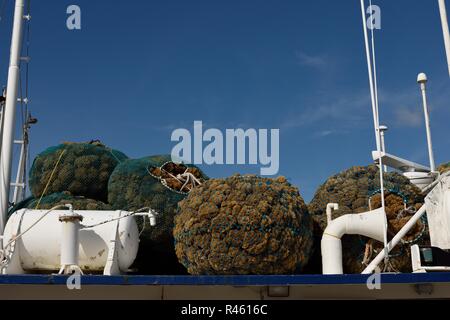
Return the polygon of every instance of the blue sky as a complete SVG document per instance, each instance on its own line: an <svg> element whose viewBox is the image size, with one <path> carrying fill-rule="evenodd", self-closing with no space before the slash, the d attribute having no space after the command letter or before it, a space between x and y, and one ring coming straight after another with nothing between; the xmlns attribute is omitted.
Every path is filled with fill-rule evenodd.
<svg viewBox="0 0 450 320"><path fill-rule="evenodd" d="M65 141L83 141L98 139L132 157L138 157L169 152L175 144L169 140L174 128L192 129L194 120L202 120L206 128L280 128L280 175L284 175L299 188L306 200L310 200L318 187L329 176L354 165L365 165L371 162L370 151L375 147L372 123L359 1L355 0L335 1L178 0L158 1L148 0L124 1L88 0L58 1L32 1L32 17L30 87L33 114L41 121L31 132L31 149L32 157L47 147ZM427 151L419 91L416 81L417 72L425 71L429 77L429 94L436 158L439 163L450 160L450 143L448 128L450 117L450 82L447 74L437 1L374 1L382 10L382 30L376 32L380 91L381 122L391 127L387 137L387 151L427 165ZM6 82L12 8L12 0L7 0L6 15L0 23L0 83ZM259 173L258 166L202 166L211 177L222 177L237 173ZM82 12L82 31L69 31L66 27L66 7L71 4L80 5Z"/></svg>

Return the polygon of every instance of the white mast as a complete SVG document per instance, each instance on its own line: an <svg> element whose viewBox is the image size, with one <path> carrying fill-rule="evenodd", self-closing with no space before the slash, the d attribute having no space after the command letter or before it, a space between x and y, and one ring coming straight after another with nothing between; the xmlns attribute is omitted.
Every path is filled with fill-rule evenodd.
<svg viewBox="0 0 450 320"><path fill-rule="evenodd" d="M439 6L443 32L446 51L449 71L449 76L450 74L450 37L449 28L446 9L445 0L439 0Z"/></svg>
<svg viewBox="0 0 450 320"><path fill-rule="evenodd" d="M8 74L7 93L4 114L4 125L2 135L2 145L0 157L0 232L3 233L9 206L9 200L12 160L12 155L14 140L14 130L16 107L18 95L18 89L20 74L20 61L22 38L22 34L24 15L24 4L25 0L16 0L11 44L10 61Z"/></svg>

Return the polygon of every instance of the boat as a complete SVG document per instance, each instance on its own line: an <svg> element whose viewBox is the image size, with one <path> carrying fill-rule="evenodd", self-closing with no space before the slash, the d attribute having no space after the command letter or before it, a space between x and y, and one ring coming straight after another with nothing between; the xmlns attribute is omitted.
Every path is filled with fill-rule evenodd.
<svg viewBox="0 0 450 320"><path fill-rule="evenodd" d="M376 149L372 154L373 161L380 169L380 177L382 208L332 219L333 212L339 208L339 203L331 203L327 205L328 225L322 237L321 247L323 274L309 275L236 275L229 276L143 275L128 272L139 246L139 234L135 217L147 217L152 225L157 224L158 212L150 208L133 212L113 211L76 210L70 205L63 205L47 210L20 209L7 218L10 208L25 198L29 129L36 121L27 110L21 140L15 140L16 104L28 105L28 99L19 95L19 76L22 61L29 62L28 58L21 57L24 26L30 19L25 0L15 0L15 9L7 87L0 100L1 107L0 206L1 255L0 300L30 299L87 300L91 299L146 300L276 300L343 299L450 299L450 173L441 174L437 171L434 158L427 98L427 75L420 73L417 79L422 94L430 162L429 166L416 163L386 152L384 144L385 127L380 124L374 31L374 25L367 25L366 0L360 0L373 115ZM401 173L426 194L425 203L393 238L388 238L385 206L383 173L388 166ZM384 273L377 269L379 264L389 258L389 254L424 215L428 218L431 241L429 246L411 245L412 267L411 273ZM367 266L361 274L343 274L341 237L348 234L361 235L382 242L384 248ZM445 0L438 0L449 70L450 76L450 39ZM15 182L11 182L14 144L19 144L21 149ZM88 258L99 252L103 253L95 259ZM57 267L60 272L49 272ZM82 240L85 245L80 249Z"/></svg>

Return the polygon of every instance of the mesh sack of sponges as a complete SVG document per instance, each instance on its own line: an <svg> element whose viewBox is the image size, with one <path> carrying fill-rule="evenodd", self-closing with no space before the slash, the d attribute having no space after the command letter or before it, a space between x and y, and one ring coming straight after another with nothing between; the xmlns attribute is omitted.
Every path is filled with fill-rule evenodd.
<svg viewBox="0 0 450 320"><path fill-rule="evenodd" d="M37 199L33 197L30 197L14 205L9 211L8 216L19 210L24 209L29 209L44 210L53 208L57 206L62 205L71 204L74 210L112 210L111 206L100 201L86 198L84 197L71 195L69 192L63 192L59 193L56 193ZM65 208L60 208L57 210L65 210Z"/></svg>
<svg viewBox="0 0 450 320"><path fill-rule="evenodd" d="M339 203L339 210L333 212L333 219L346 214L361 213L381 207L380 183L378 166L373 165L363 167L354 167L331 177L319 188L309 206L309 210L313 218L315 226L316 250L314 261L316 268L320 268L320 240L327 225L326 210L327 203ZM424 200L420 190L405 177L397 173L384 173L386 209L388 224L388 238L393 237L422 205ZM361 236L345 235L342 240L343 250L343 261L344 273L360 273L366 266L383 248L382 243ZM418 223L403 240L401 244L390 253L389 265L380 265L381 270L396 272L411 272L410 251L410 245L414 243L423 244L428 243L428 233L425 220Z"/></svg>
<svg viewBox="0 0 450 320"><path fill-rule="evenodd" d="M450 171L450 162L442 164L438 167L438 171L442 174L446 173L446 172Z"/></svg>
<svg viewBox="0 0 450 320"><path fill-rule="evenodd" d="M27 204L26 208L33 209L50 209L56 206L61 205L71 204L74 210L91 210L95 211L112 210L111 206L100 201L86 198L81 196L74 196L67 192L57 193L51 194L40 199L35 199Z"/></svg>
<svg viewBox="0 0 450 320"><path fill-rule="evenodd" d="M175 218L174 238L177 257L191 274L200 275L219 274L223 275L244 274L290 274L301 270L307 262L313 242L312 233L312 221L308 213L307 208L297 189L288 183L284 177L274 179L238 175L225 179L212 179L192 191L187 198L179 203L179 212Z"/></svg>
<svg viewBox="0 0 450 320"><path fill-rule="evenodd" d="M45 191L45 195L67 191L76 196L83 196L92 199L103 201L107 201L107 187L109 178L115 167L127 158L124 154L120 152L107 147L96 141L88 143L66 143L56 146L47 149L36 157L30 171L30 188L32 193L35 198L41 197Z"/></svg>
<svg viewBox="0 0 450 320"><path fill-rule="evenodd" d="M131 211L147 207L156 210L159 214L156 218L156 226L150 227L148 223L144 225L139 219L139 226L143 229L138 256L136 260L136 266L141 273L178 273L185 270L177 262L174 250L172 233L173 227L173 220L179 203L196 186L204 182L208 178L198 167L173 162L168 154L124 161L116 167L109 181L108 188L108 196L109 202L115 209Z"/></svg>

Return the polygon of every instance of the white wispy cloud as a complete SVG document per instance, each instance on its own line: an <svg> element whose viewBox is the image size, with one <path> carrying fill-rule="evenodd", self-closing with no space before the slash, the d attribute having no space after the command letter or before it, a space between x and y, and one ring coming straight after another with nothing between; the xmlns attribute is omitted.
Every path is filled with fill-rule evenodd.
<svg viewBox="0 0 450 320"><path fill-rule="evenodd" d="M310 67L317 68L321 68L326 67L327 63L326 59L322 56L318 55L310 55L302 51L297 51L296 54L297 61L300 65Z"/></svg>
<svg viewBox="0 0 450 320"><path fill-rule="evenodd" d="M316 124L322 121L329 121L330 124L338 123L346 127L350 124L354 125L366 118L367 118L367 109L370 105L370 101L366 94L355 94L343 97L330 97L331 102L318 105L311 105L307 107L298 108L303 110L301 113L290 115L281 123L281 128L286 129L296 128L308 125Z"/></svg>
<svg viewBox="0 0 450 320"><path fill-rule="evenodd" d="M394 111L395 120L396 124L405 127L421 127L424 121L423 119L424 117L423 112L418 109L419 108L399 107L401 108L396 108Z"/></svg>
<svg viewBox="0 0 450 320"><path fill-rule="evenodd" d="M322 137L351 132L351 129L357 126L372 126L372 114L370 98L368 90L362 90L344 95L330 95L326 97L329 102L320 102L298 107L299 113L288 114L281 123L281 129L293 129L313 126L318 128L313 134L316 137ZM421 97L417 87L413 85L394 92L389 90L380 90L379 95L380 117L381 123L389 126L410 127L419 127L424 125L424 118ZM429 91L429 106L431 114L431 118L450 114L450 92L443 86L436 84L434 89Z"/></svg>

